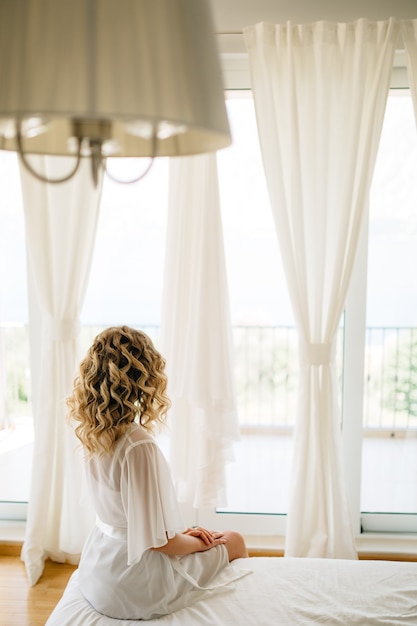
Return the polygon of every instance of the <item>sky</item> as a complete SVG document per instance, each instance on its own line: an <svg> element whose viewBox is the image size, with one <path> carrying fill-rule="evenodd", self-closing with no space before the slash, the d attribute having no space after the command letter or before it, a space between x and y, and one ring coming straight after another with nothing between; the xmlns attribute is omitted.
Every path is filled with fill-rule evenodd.
<svg viewBox="0 0 417 626"><path fill-rule="evenodd" d="M232 147L218 152L219 178L232 323L236 324L293 325L293 317L286 287L261 161L252 101L243 97L228 102L233 140ZM96 245L82 317L84 324L124 323L144 325L159 324L165 256L164 248L168 181L168 161L156 160L149 175L133 186L118 185L105 179ZM411 98L393 97L389 99L373 182L370 207L367 325L408 326L417 325L417 283L415 275L417 262L417 134ZM0 321L4 323L27 323L26 266L23 216L16 155L0 151L0 182L3 191L0 207L0 281L3 296L0 300ZM122 163L109 163L116 174L135 175L142 164L126 160Z"/></svg>

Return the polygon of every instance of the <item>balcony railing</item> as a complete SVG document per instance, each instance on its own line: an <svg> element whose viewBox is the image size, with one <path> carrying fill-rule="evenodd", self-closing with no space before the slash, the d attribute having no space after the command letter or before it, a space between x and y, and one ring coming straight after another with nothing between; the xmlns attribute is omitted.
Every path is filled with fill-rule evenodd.
<svg viewBox="0 0 417 626"><path fill-rule="evenodd" d="M239 418L242 429L292 428L295 419L298 375L298 347L296 331L293 327L237 326L233 328L235 355L236 388L238 400ZM396 431L417 429L417 328L368 327L366 335L363 422L364 428L382 431ZM28 328L22 325L0 326L0 427L9 426L17 417L31 415L31 400ZM83 351L87 348L93 337L103 328L89 326L83 328L81 339ZM342 373L342 341L343 329L339 333L339 348L338 353L340 378ZM157 341L159 329L155 326L141 327Z"/></svg>

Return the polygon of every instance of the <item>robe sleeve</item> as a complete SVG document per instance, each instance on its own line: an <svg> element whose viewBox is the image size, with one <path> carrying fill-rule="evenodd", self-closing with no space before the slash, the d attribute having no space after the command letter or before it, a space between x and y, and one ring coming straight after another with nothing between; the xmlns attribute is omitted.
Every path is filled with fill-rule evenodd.
<svg viewBox="0 0 417 626"><path fill-rule="evenodd" d="M152 547L161 547L167 543L167 539L184 530L183 524L179 510L177 498L168 464L165 458L155 442L145 441L135 443L127 449L121 470L121 496L127 522L128 566L139 561L144 551Z"/></svg>

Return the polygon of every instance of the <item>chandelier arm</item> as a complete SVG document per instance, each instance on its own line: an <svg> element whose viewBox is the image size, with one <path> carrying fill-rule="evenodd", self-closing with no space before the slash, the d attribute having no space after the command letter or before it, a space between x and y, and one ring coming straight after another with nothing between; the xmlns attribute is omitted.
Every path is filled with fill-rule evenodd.
<svg viewBox="0 0 417 626"><path fill-rule="evenodd" d="M110 172L107 167L107 163L105 163L104 168L106 175L113 181L119 184L127 184L125 185L132 184L138 182L146 176L150 170L154 162L155 157L151 157L149 163L143 172L142 172L135 178L127 180L123 180L119 179L112 174Z"/></svg>
<svg viewBox="0 0 417 626"><path fill-rule="evenodd" d="M81 142L78 142L78 148L76 156L76 162L74 167L72 171L68 174L60 178L51 179L35 171L28 161L25 153L23 149L21 132L19 127L16 132L16 136L18 152L20 159L22 163L29 173L30 173L37 179L42 182L46 183L57 184L65 182L71 179L76 173L79 168L81 160Z"/></svg>
<svg viewBox="0 0 417 626"><path fill-rule="evenodd" d="M150 161L144 171L140 173L137 177L129 180L121 180L111 174L107 167L107 160L103 160L103 164L104 170L107 176L113 181L119 184L132 184L138 182L146 176L150 170L154 162L156 156L157 140L157 132L155 128L152 135L152 153L150 157Z"/></svg>

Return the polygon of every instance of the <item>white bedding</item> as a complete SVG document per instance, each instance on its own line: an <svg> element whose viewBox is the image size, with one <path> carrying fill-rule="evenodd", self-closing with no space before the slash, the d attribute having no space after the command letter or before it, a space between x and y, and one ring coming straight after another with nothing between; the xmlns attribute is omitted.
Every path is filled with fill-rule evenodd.
<svg viewBox="0 0 417 626"><path fill-rule="evenodd" d="M190 625L207 626L298 626L302 624L324 624L328 626L363 626L417 624L417 563L378 561L360 561L266 557L236 560L236 566L253 570L251 574L237 581L227 593L198 601L193 605L170 615L152 621L120 620L112 619L96 613L84 599L78 586L76 570L72 576L62 598L47 621L45 626L127 626L151 624L159 624L167 626L186 626Z"/></svg>

